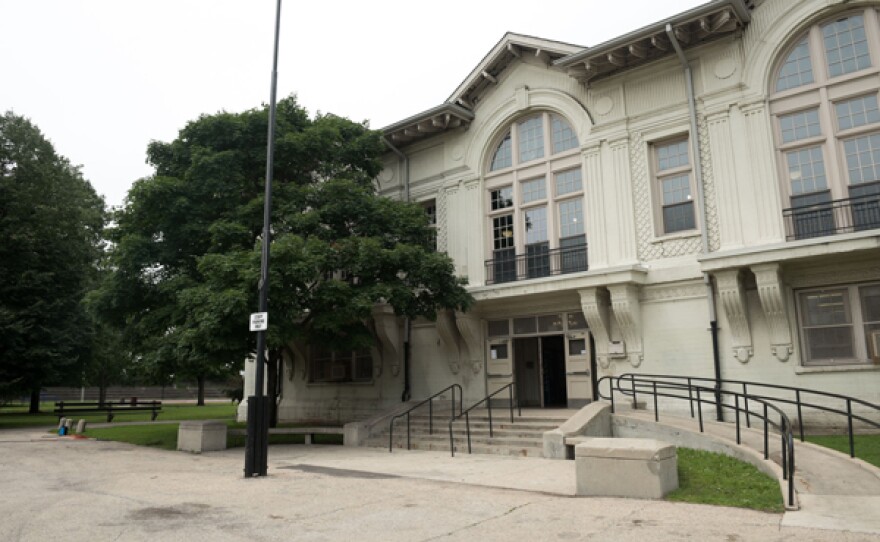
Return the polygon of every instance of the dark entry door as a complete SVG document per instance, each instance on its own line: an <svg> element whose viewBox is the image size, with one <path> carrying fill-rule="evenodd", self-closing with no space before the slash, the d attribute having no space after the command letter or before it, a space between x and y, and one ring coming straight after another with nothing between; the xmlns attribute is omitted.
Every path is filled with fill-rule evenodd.
<svg viewBox="0 0 880 542"><path fill-rule="evenodd" d="M514 339L514 362L518 402L522 406L542 406L541 392L541 383L540 340L536 337Z"/></svg>
<svg viewBox="0 0 880 542"><path fill-rule="evenodd" d="M564 337L562 335L541 337L542 382L543 392L543 407L567 407L567 399L566 370Z"/></svg>

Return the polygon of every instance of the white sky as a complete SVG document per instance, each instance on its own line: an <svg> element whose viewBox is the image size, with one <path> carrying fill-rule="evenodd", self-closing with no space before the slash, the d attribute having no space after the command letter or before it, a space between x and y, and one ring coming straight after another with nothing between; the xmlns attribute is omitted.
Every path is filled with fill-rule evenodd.
<svg viewBox="0 0 880 542"><path fill-rule="evenodd" d="M83 173L112 206L121 204L132 182L153 172L145 163L145 150L150 140L171 141L186 123L204 113L245 110L269 101L275 0L0 0L2 75L0 82L0 113L9 110L30 118L55 145L56 151L83 167ZM442 3L411 0L318 0L295 2L288 0L282 4L278 98L294 93L310 112L330 112L380 128L442 103L507 31L588 46L594 45L701 4L706 0L528 0L448 0Z"/></svg>

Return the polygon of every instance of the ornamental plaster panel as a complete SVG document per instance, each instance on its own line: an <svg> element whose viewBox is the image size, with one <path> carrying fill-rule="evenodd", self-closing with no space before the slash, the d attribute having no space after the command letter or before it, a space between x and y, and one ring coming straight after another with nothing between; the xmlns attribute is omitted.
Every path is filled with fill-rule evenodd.
<svg viewBox="0 0 880 542"><path fill-rule="evenodd" d="M777 263L751 266L756 279L757 288L763 311L769 327L770 336L771 352L779 361L784 362L788 360L793 351L793 346L791 337L786 303L784 297L784 290L781 275L781 266Z"/></svg>
<svg viewBox="0 0 880 542"><path fill-rule="evenodd" d="M701 282L693 282L695 283L652 286L646 286L641 289L640 298L642 304L651 303L655 303L687 299L706 298L706 286Z"/></svg>
<svg viewBox="0 0 880 542"><path fill-rule="evenodd" d="M649 112L667 108L672 105L681 103L685 101L685 83L684 74L681 69L663 69L657 65L657 70L652 77L638 80L626 84L626 106L628 115L637 116ZM674 66L678 67L677 59Z"/></svg>
<svg viewBox="0 0 880 542"><path fill-rule="evenodd" d="M638 367L643 360L642 339L641 310L639 299L639 286L632 284L616 284L608 287L614 316L625 342L628 357L632 366Z"/></svg>
<svg viewBox="0 0 880 542"><path fill-rule="evenodd" d="M720 242L717 194L715 174L713 167L713 161L709 142L710 136L705 116L698 116L698 131L700 144L701 166L705 207L705 219L707 223L702 226L707 228L709 251L717 251L720 247Z"/></svg>
<svg viewBox="0 0 880 542"><path fill-rule="evenodd" d="M714 273L719 300L727 318L730 329L734 357L742 363L748 363L754 352L748 317L748 309L742 279L742 272L738 269L728 269Z"/></svg>
<svg viewBox="0 0 880 542"><path fill-rule="evenodd" d="M610 339L610 296L607 290L603 288L586 288L578 291L580 298L582 310L595 343L597 361L601 367L607 369L610 365L608 354Z"/></svg>
<svg viewBox="0 0 880 542"><path fill-rule="evenodd" d="M443 189L438 191L436 200L437 212L437 250L440 252L447 252L448 240L448 222L447 224L448 208L447 191Z"/></svg>

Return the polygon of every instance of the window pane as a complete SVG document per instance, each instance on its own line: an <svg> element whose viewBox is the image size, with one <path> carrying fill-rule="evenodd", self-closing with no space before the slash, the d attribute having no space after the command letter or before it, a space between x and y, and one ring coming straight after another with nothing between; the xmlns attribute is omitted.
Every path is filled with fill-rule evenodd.
<svg viewBox="0 0 880 542"><path fill-rule="evenodd" d="M558 196L582 190L582 173L580 169L576 169L558 173L555 175L556 185L556 195Z"/></svg>
<svg viewBox="0 0 880 542"><path fill-rule="evenodd" d="M680 231L695 229L695 221L693 209L693 202L689 202L663 207L664 233L672 233Z"/></svg>
<svg viewBox="0 0 880 542"><path fill-rule="evenodd" d="M863 317L863 321L867 323L880 322L880 285L863 286L859 290L860 298L862 306Z"/></svg>
<svg viewBox="0 0 880 542"><path fill-rule="evenodd" d="M574 356L579 356L587 354L586 345L586 339L570 339L569 342L569 355Z"/></svg>
<svg viewBox="0 0 880 542"><path fill-rule="evenodd" d="M807 293L802 296L805 306L805 320L807 326L821 326L841 324L846 324L850 322L847 289Z"/></svg>
<svg viewBox="0 0 880 542"><path fill-rule="evenodd" d="M826 54L826 59L830 78L870 67L871 63L868 51L867 42L862 16L847 17L825 25L822 29Z"/></svg>
<svg viewBox="0 0 880 542"><path fill-rule="evenodd" d="M579 330L586 329L587 325L584 316L582 312L576 312L572 313L567 313L567 324L569 330Z"/></svg>
<svg viewBox="0 0 880 542"><path fill-rule="evenodd" d="M791 193L796 195L820 191L827 189L823 157L821 147L816 146L787 152L786 156L791 184Z"/></svg>
<svg viewBox="0 0 880 542"><path fill-rule="evenodd" d="M369 351L357 351L355 359L355 381L368 381L372 379L372 357Z"/></svg>
<svg viewBox="0 0 880 542"><path fill-rule="evenodd" d="M526 317L522 318L514 318L514 334L530 334L536 332L536 319L533 317Z"/></svg>
<svg viewBox="0 0 880 542"><path fill-rule="evenodd" d="M818 108L785 115L779 117L780 126L783 143L787 143L821 135L821 128L819 123Z"/></svg>
<svg viewBox="0 0 880 542"><path fill-rule="evenodd" d="M838 121L838 126L840 130L844 130L855 127L880 122L880 111L876 94L873 94L835 103L835 110Z"/></svg>
<svg viewBox="0 0 880 542"><path fill-rule="evenodd" d="M528 278L532 278L548 276L550 272L549 242L543 242L531 244L526 246L526 265Z"/></svg>
<svg viewBox="0 0 880 542"><path fill-rule="evenodd" d="M509 320L505 319L503 320L492 320L488 321L487 325L488 331L488 336L490 337L509 336Z"/></svg>
<svg viewBox="0 0 880 542"><path fill-rule="evenodd" d="M811 83L813 82L813 76L807 38L805 37L792 51L787 58L781 68L777 79L776 90L781 91Z"/></svg>
<svg viewBox="0 0 880 542"><path fill-rule="evenodd" d="M876 182L850 186L849 191L853 226L855 231L863 231L873 229L880 228L880 183Z"/></svg>
<svg viewBox="0 0 880 542"><path fill-rule="evenodd" d="M688 141L685 140L677 142L657 146L656 149L658 164L658 171L670 169L689 165L688 148Z"/></svg>
<svg viewBox="0 0 880 542"><path fill-rule="evenodd" d="M537 207L539 208L530 209L524 212L524 221L526 240L526 245L548 241L547 232L547 211L546 207Z"/></svg>
<svg viewBox="0 0 880 542"><path fill-rule="evenodd" d="M510 249L514 248L513 215L506 215L493 218L493 238L495 250Z"/></svg>
<svg viewBox="0 0 880 542"><path fill-rule="evenodd" d="M828 360L841 360L854 358L854 345L851 326L844 326L840 327L832 327L814 328L805 330L806 334L809 360L813 361Z"/></svg>
<svg viewBox="0 0 880 542"><path fill-rule="evenodd" d="M570 126L565 120L555 115L551 115L553 148L554 154L577 147L578 143L577 138Z"/></svg>
<svg viewBox="0 0 880 542"><path fill-rule="evenodd" d="M871 134L844 140L843 144L849 181L850 185L872 182L880 179L880 134Z"/></svg>
<svg viewBox="0 0 880 542"><path fill-rule="evenodd" d="M508 344L496 344L490 346L490 359L497 360L501 360L508 359Z"/></svg>
<svg viewBox="0 0 880 542"><path fill-rule="evenodd" d="M544 156L543 128L541 117L534 117L518 124L519 132L518 130L519 142L519 162L527 162Z"/></svg>
<svg viewBox="0 0 880 542"><path fill-rule="evenodd" d="M491 209L496 210L511 207L513 206L513 187L505 187L503 188L491 191Z"/></svg>
<svg viewBox="0 0 880 542"><path fill-rule="evenodd" d="M669 205L686 202L691 200L689 175L685 174L661 179L663 196L662 194L663 205Z"/></svg>
<svg viewBox="0 0 880 542"><path fill-rule="evenodd" d="M584 234L584 224L581 198L580 198L559 203L560 237L569 237Z"/></svg>
<svg viewBox="0 0 880 542"><path fill-rule="evenodd" d="M551 332L563 332L563 322L561 314L555 314L553 315L538 316L538 329L540 333Z"/></svg>
<svg viewBox="0 0 880 542"><path fill-rule="evenodd" d="M567 273L583 271L587 271L587 251L585 234L560 239L560 264L562 273Z"/></svg>
<svg viewBox="0 0 880 542"><path fill-rule="evenodd" d="M508 132L496 150L491 163L490 171L506 168L512 166L511 141L511 134Z"/></svg>
<svg viewBox="0 0 880 542"><path fill-rule="evenodd" d="M835 234L836 229L832 206L830 191L825 191L791 197L793 231L796 239L803 239Z"/></svg>
<svg viewBox="0 0 880 542"><path fill-rule="evenodd" d="M546 197L546 183L544 178L540 178L521 183L522 199L522 203L528 203L533 201L545 199Z"/></svg>

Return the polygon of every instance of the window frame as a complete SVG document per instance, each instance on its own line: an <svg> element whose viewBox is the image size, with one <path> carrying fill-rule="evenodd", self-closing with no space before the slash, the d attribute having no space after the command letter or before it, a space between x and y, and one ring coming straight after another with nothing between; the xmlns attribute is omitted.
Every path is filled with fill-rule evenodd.
<svg viewBox="0 0 880 542"><path fill-rule="evenodd" d="M366 349L341 352L333 350L322 351L314 346L309 346L308 362L309 384L359 384L372 383L374 379L373 372L375 362L370 351ZM352 376L349 378L336 378L332 376L335 366L346 363L344 354L348 354L348 368L347 373ZM370 359L369 373L368 377L357 378L358 361L362 358ZM330 376L325 378L317 378L317 366L319 362L329 363ZM318 357L319 352L330 354L330 357Z"/></svg>
<svg viewBox="0 0 880 542"><path fill-rule="evenodd" d="M861 292L862 288L880 286L880 282L872 281L866 282L831 285L798 289L794 291L797 321L797 329L801 351L800 365L807 368L816 367L867 366L878 363L872 357L869 344L870 336L865 329L864 311ZM853 357L810 359L810 349L808 344L807 329L821 327L817 325L807 326L807 310L805 296L821 292L832 292L846 290L846 302L849 320L847 324L851 330Z"/></svg>
<svg viewBox="0 0 880 542"><path fill-rule="evenodd" d="M684 236L691 236L699 232L701 227L697 198L696 183L694 171L692 144L690 140L689 132L680 132L676 134L648 142L650 162L651 188L655 238L660 239ZM665 222L664 209L673 205L665 205L663 201L663 181L669 179L680 176L687 173L691 207L693 218L694 227L667 232ZM687 165L660 170L659 159L659 148L684 142L687 149L688 157ZM674 205L681 205L681 202Z"/></svg>

